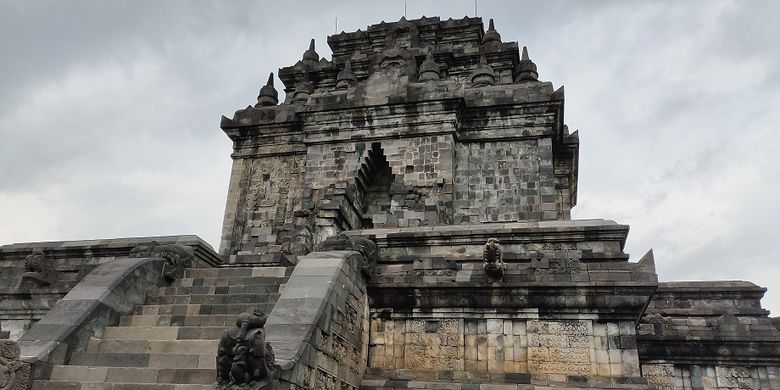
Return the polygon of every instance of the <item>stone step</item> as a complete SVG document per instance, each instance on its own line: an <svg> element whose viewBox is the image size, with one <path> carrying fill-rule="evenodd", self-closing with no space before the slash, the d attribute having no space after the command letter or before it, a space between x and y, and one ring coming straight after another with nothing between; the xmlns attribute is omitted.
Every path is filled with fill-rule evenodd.
<svg viewBox="0 0 780 390"><path fill-rule="evenodd" d="M135 307L134 314L139 315L149 314L170 315L195 315L218 314L222 315L231 314L235 315L256 309L261 310L266 313L269 313L273 307L273 303L263 303L259 304L245 303L239 303L237 304L174 304L152 305L139 305Z"/></svg>
<svg viewBox="0 0 780 390"><path fill-rule="evenodd" d="M199 384L206 385L215 383L216 370L212 368L167 368L145 367L101 367L91 366L57 365L52 368L51 381L75 382L150 383L175 384Z"/></svg>
<svg viewBox="0 0 780 390"><path fill-rule="evenodd" d="M35 381L31 390L209 390L213 389L213 385L193 384L160 384L156 383L152 384L144 383L137 384L133 383L87 382L63 381Z"/></svg>
<svg viewBox="0 0 780 390"><path fill-rule="evenodd" d="M226 328L222 326L115 326L105 328L102 340L206 340L215 340L221 338Z"/></svg>
<svg viewBox="0 0 780 390"><path fill-rule="evenodd" d="M145 305L180 304L208 304L212 305L225 304L253 303L260 304L275 303L281 294L275 293L258 294L250 293L237 293L235 294L202 294L180 295L151 296L146 299Z"/></svg>
<svg viewBox="0 0 780 390"><path fill-rule="evenodd" d="M92 337L88 343L86 352L91 353L114 353L137 354L169 353L188 354L214 354L216 353L219 340L161 340L129 339L115 340L103 339Z"/></svg>
<svg viewBox="0 0 780 390"><path fill-rule="evenodd" d="M243 267L239 268L190 268L185 271L184 278L211 278L220 277L243 276L254 276L277 277L287 277L291 274L294 267Z"/></svg>
<svg viewBox="0 0 780 390"><path fill-rule="evenodd" d="M74 354L70 361L73 366L125 367L181 368L216 368L216 350L209 353L111 353L101 352L97 353L89 352L79 352Z"/></svg>
<svg viewBox="0 0 780 390"><path fill-rule="evenodd" d="M216 326L225 328L234 325L237 317L235 314L219 315L170 315L148 314L135 314L121 317L119 325L122 326ZM269 308L265 313L271 312Z"/></svg>
<svg viewBox="0 0 780 390"><path fill-rule="evenodd" d="M245 286L202 286L178 287L176 286L162 287L156 292L155 296L179 295L202 294L233 294L252 293L256 294L277 293L282 290L284 284L275 283L273 284L260 284Z"/></svg>

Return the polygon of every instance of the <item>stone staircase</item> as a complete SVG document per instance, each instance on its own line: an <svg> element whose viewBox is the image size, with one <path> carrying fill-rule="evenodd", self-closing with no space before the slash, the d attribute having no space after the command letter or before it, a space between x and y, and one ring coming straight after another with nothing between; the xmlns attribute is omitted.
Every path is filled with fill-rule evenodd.
<svg viewBox="0 0 780 390"><path fill-rule="evenodd" d="M255 309L270 313L292 271L292 267L240 268L187 269L183 277L170 287L161 287L157 293L149 296L144 304L136 307L133 314L123 316L118 326L105 327L102 337L92 337L89 341L86 351L75 354L68 365L54 366L49 381L35 381L32 390L116 390L137 389L160 390L202 390L211 389L216 377L215 362L218 343L225 329L234 324L238 314Z"/></svg>

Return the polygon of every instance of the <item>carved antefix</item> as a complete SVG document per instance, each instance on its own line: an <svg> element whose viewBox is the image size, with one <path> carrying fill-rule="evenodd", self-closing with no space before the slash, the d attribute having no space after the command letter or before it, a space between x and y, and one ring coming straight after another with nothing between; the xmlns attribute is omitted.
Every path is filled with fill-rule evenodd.
<svg viewBox="0 0 780 390"><path fill-rule="evenodd" d="M0 340L0 390L26 390L31 386L30 372L31 368L29 363L23 362L19 360L20 354L20 348L16 342L9 340Z"/></svg>
<svg viewBox="0 0 780 390"><path fill-rule="evenodd" d="M362 273L368 278L370 278L379 259L379 253L377 245L370 239L356 236L352 237L343 233L327 238L319 247L317 251L356 251L362 254L365 260L361 267Z"/></svg>
<svg viewBox="0 0 780 390"><path fill-rule="evenodd" d="M182 276L185 269L192 265L193 255L193 250L191 247L177 244L160 244L154 241L147 244L140 245L132 249L129 255L130 258L151 257L159 257L165 260L165 266L163 270L163 276L170 281L174 280Z"/></svg>
<svg viewBox="0 0 780 390"><path fill-rule="evenodd" d="M226 330L220 341L216 358L217 372L217 382L214 388L222 390L234 389L255 390L266 390L275 389L275 359L271 345L265 341L265 333L264 326L267 316L258 310L252 313L244 313L238 316L235 326Z"/></svg>
<svg viewBox="0 0 780 390"><path fill-rule="evenodd" d="M494 238L490 238L485 245L483 253L484 267L485 271L490 275L496 277L502 277L506 268L502 255L502 249L498 240Z"/></svg>
<svg viewBox="0 0 780 390"><path fill-rule="evenodd" d="M56 282L58 276L56 271L54 270L52 262L41 249L33 249L32 253L25 258L25 264L26 272L22 274L20 286L25 286L26 285L30 287L35 286L39 287L48 286Z"/></svg>

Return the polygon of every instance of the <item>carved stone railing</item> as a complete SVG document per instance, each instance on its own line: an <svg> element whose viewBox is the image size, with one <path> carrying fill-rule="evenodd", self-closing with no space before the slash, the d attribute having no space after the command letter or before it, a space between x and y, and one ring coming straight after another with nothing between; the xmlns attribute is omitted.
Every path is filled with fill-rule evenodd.
<svg viewBox="0 0 780 390"><path fill-rule="evenodd" d="M90 337L101 333L104 327L117 324L121 315L130 313L137 304L142 304L148 294L160 285L166 284L170 275L180 275L184 266L192 262L192 251L188 248L169 245L161 250L152 250L147 246L134 252L136 257L111 261L98 266L87 275L40 320L36 323L18 340L22 360L31 364L33 379L48 379L53 365L66 364L75 351L84 351Z"/></svg>
<svg viewBox="0 0 780 390"><path fill-rule="evenodd" d="M216 389L358 389L367 363L369 328L366 283L377 257L376 245L368 239L338 236L329 240L320 247L320 251L301 257L278 301L267 318L261 313L246 313L240 316L235 326L227 330L220 343L218 354L218 375ZM272 368L267 364L272 358L275 363Z"/></svg>

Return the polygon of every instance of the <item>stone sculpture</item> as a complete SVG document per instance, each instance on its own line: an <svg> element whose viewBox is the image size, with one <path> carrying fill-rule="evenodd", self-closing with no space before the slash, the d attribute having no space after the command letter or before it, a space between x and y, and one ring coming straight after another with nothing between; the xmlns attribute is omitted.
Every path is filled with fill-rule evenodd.
<svg viewBox="0 0 780 390"><path fill-rule="evenodd" d="M131 250L129 257L133 258L150 257L160 257L165 260L165 267L163 271L163 276L170 281L174 280L182 276L185 269L191 266L194 254L192 248L183 245L173 244L160 244L155 241L145 245L139 245Z"/></svg>
<svg viewBox="0 0 780 390"><path fill-rule="evenodd" d="M32 282L35 286L40 287L48 286L56 282L57 278L57 272L54 270L52 262L41 249L33 249L32 253L25 258L25 264L26 272L22 276L21 285L27 284L26 281Z"/></svg>
<svg viewBox="0 0 780 390"><path fill-rule="evenodd" d="M267 317L264 313L256 310L252 313L243 313L239 315L234 326L226 330L220 341L216 360L217 370L217 383L214 388L219 390L238 389L266 390L275 388L275 358L271 345L265 341L265 332L264 327Z"/></svg>
<svg viewBox="0 0 780 390"><path fill-rule="evenodd" d="M329 251L334 250L339 251L356 251L362 254L365 260L361 268L362 273L368 278L371 276L378 261L379 257L378 249L375 243L368 238L355 236L349 236L343 233L337 235L329 237L319 246L318 251Z"/></svg>
<svg viewBox="0 0 780 390"><path fill-rule="evenodd" d="M20 348L16 342L9 340L0 340L0 390L27 390L31 384L30 378L31 368L30 364L19 360L20 356Z"/></svg>
<svg viewBox="0 0 780 390"><path fill-rule="evenodd" d="M490 238L485 245L483 253L484 267L485 270L489 275L497 277L503 277L504 271L506 270L506 266L503 260L501 246L498 240L494 238Z"/></svg>

